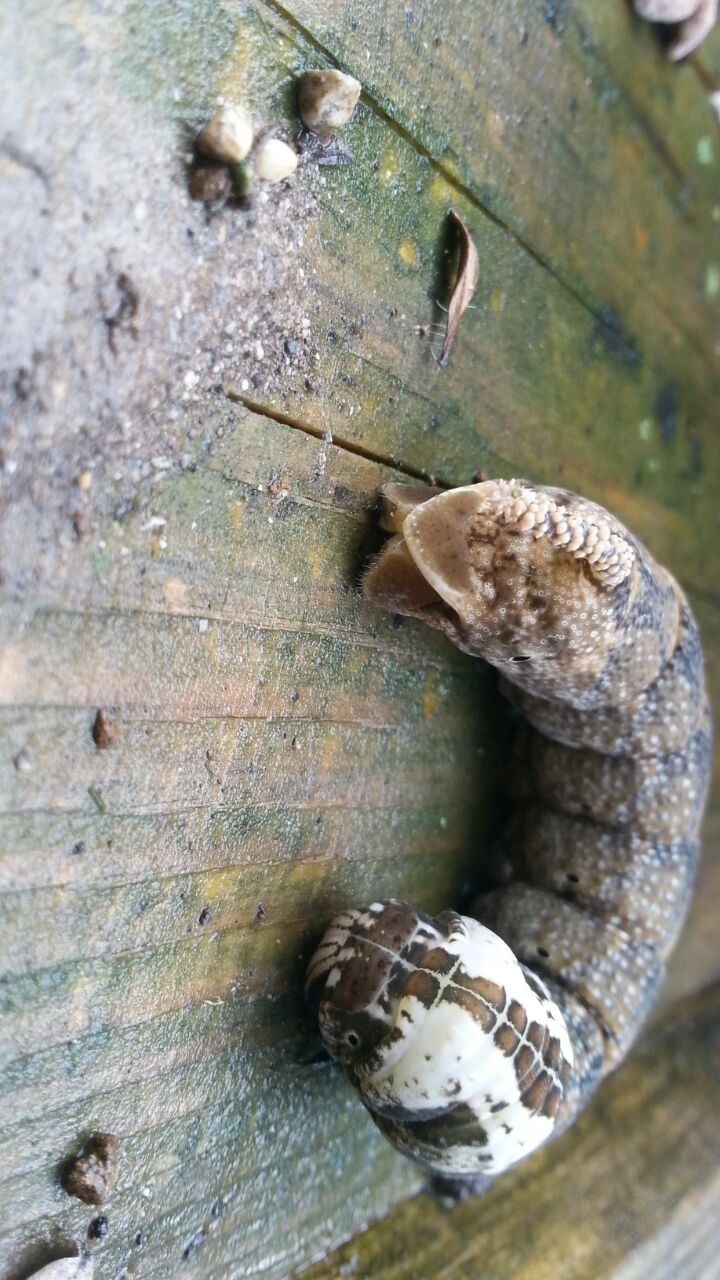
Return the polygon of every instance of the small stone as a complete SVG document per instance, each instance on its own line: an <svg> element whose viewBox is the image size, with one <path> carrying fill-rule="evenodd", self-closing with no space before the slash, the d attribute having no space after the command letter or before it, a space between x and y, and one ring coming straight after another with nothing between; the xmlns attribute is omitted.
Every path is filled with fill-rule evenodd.
<svg viewBox="0 0 720 1280"><path fill-rule="evenodd" d="M77 476L76 483L79 488L84 492L86 492L90 489L92 482L92 474L90 470L85 470Z"/></svg>
<svg viewBox="0 0 720 1280"><path fill-rule="evenodd" d="M29 773L32 769L32 761L27 748L23 747L13 758L13 764L18 773Z"/></svg>
<svg viewBox="0 0 720 1280"><path fill-rule="evenodd" d="M191 199L202 202L211 203L227 199L234 195L235 191L233 180L227 169L217 165L199 165L192 170L188 182L188 189Z"/></svg>
<svg viewBox="0 0 720 1280"><path fill-rule="evenodd" d="M297 167L298 161L297 155L287 144L276 138L269 138L261 144L256 154L254 167L257 178L268 183L278 183L292 174Z"/></svg>
<svg viewBox="0 0 720 1280"><path fill-rule="evenodd" d="M298 104L301 117L307 128L321 136L327 137L332 130L343 127L350 119L359 99L362 87L359 81L353 77L334 69L323 70L313 69L305 72L300 78L298 88Z"/></svg>
<svg viewBox="0 0 720 1280"><path fill-rule="evenodd" d="M93 1218L89 1225L87 1234L90 1239L104 1239L108 1234L108 1219L104 1216L98 1216Z"/></svg>
<svg viewBox="0 0 720 1280"><path fill-rule="evenodd" d="M39 1270L33 1273L27 1280L82 1280L92 1280L94 1264L92 1257L88 1254L66 1258L58 1259L44 1266Z"/></svg>
<svg viewBox="0 0 720 1280"><path fill-rule="evenodd" d="M96 714L91 731L93 740L98 750L108 749L114 745L120 736L120 729L117 723L113 721L104 709L100 708Z"/></svg>
<svg viewBox="0 0 720 1280"><path fill-rule="evenodd" d="M298 342L294 339L286 339L284 343L284 351L291 358L296 356L298 349Z"/></svg>
<svg viewBox="0 0 720 1280"><path fill-rule="evenodd" d="M66 1192L87 1204L102 1205L109 1199L116 1172L118 1148L117 1139L110 1133L95 1132L88 1140L82 1150L69 1167L63 1181Z"/></svg>
<svg viewBox="0 0 720 1280"><path fill-rule="evenodd" d="M210 921L211 917L211 913L208 907L204 906L201 911L198 917L198 923L201 927L205 925Z"/></svg>
<svg viewBox="0 0 720 1280"><path fill-rule="evenodd" d="M245 159L251 148L253 140L253 128L250 114L242 104L225 104L207 123L198 136L196 144L199 151L221 164L234 165Z"/></svg>

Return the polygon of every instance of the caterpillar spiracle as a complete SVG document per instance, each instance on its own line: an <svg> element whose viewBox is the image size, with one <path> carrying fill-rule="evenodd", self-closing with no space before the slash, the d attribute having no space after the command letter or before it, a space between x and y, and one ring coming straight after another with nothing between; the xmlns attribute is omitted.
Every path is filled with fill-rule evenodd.
<svg viewBox="0 0 720 1280"><path fill-rule="evenodd" d="M518 481L493 480L452 490L391 484L383 490L382 527L392 535L363 577L365 598L395 613L422 618L469 654L481 656L501 672L501 689L522 717L513 747L510 789L518 808L504 842L511 873L504 884L474 901L471 918L448 910L434 919L401 900L390 900L344 911L331 922L309 965L306 990L317 1007L324 1047L341 1063L379 1128L399 1150L441 1177L476 1190L571 1123L603 1078L624 1058L657 993L691 895L710 763L711 726L698 631L686 599L671 575L607 510L572 493Z"/></svg>

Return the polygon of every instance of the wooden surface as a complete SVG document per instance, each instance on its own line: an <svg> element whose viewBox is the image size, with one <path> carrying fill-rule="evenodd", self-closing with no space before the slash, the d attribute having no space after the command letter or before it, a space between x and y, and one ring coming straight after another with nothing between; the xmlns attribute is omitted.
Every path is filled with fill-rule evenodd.
<svg viewBox="0 0 720 1280"><path fill-rule="evenodd" d="M198 352L182 350L163 402L190 439L191 462L154 468L151 442L138 448L152 474L119 512L109 504L113 459L93 473L97 524L53 553L49 573L13 572L31 562L46 492L31 480L5 542L0 785L0 938L1 959L0 1276L16 1280L83 1237L93 1211L63 1195L58 1169L88 1130L116 1133L121 1160L95 1276L287 1276L417 1190L420 1177L385 1146L333 1067L305 1062L316 1047L300 996L304 963L331 913L343 904L397 892L433 910L452 903L483 860L496 826L502 716L490 676L422 629L373 614L354 592L358 567L372 540L372 497L383 478L431 472L450 484L467 481L476 469L568 485L611 506L684 581L701 621L714 697L718 696L719 295L712 288L720 258L718 134L704 84L720 60L718 34L697 64L669 68L652 33L621 3L338 3L129 5L101 18L79 0L58 16L39 1L16 9L15 48L32 48L46 74L19 87L40 100L55 78L68 93L88 47L102 51L91 126L110 142L131 115L142 180L170 202L186 179L178 157L216 92L250 97L258 118L292 128L292 79L302 67L335 63L362 79L364 100L344 136L356 159L347 169L303 167L294 183L308 227L275 310L311 318L302 357L269 379L254 347L239 363L229 358L188 398L182 372ZM669 1242L684 1276L701 1276L712 1237L699 1231L717 1168L717 1018L708 1005L687 1055L679 1028L613 1079L577 1132L493 1189L492 1198L445 1216L413 1200L316 1274L477 1276L541 1276L525 1251L534 1240L550 1275L573 1241L574 1276L654 1274L667 1213L693 1224ZM711 804L699 890L669 978L664 1007L719 979L720 809ZM445 372L437 371L445 219L453 205L471 228L481 260L480 283ZM240 253L244 213L182 212L209 275ZM256 307L267 278L238 268L217 326ZM90 731L101 706L121 730L114 746L98 751ZM623 1176L573 1227L573 1205L608 1183ZM145 331L139 309L140 346L157 355L173 333ZM91 252L77 231L68 240L79 270ZM206 294L192 278L184 308L202 310ZM687 1130L690 1144L680 1161L662 1157ZM432 1264L400 1246L426 1240ZM499 1221L486 1256L488 1204Z"/></svg>

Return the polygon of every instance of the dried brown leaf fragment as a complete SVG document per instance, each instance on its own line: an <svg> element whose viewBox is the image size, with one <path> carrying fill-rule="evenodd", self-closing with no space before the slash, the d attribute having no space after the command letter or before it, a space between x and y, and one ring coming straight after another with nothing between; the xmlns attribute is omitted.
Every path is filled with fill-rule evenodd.
<svg viewBox="0 0 720 1280"><path fill-rule="evenodd" d="M479 278L479 261L476 247L465 224L455 210L451 209L449 213L451 224L457 233L459 252L457 276L448 307L446 329L439 361L440 368L444 368L462 316L473 296Z"/></svg>

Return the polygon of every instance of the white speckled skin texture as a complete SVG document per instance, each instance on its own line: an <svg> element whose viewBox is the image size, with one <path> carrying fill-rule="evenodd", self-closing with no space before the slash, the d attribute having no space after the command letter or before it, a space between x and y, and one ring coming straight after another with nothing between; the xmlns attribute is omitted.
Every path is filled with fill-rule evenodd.
<svg viewBox="0 0 720 1280"><path fill-rule="evenodd" d="M386 486L382 524L391 537L364 577L365 596L382 608L426 620L470 654L483 657L501 671L503 691L524 718L514 742L510 789L518 806L504 838L510 881L475 900L472 919L447 912L434 920L396 899L344 912L332 922L311 962L306 980L327 1049L344 1067L378 1125L398 1148L440 1177L478 1185L524 1157L575 1117L605 1074L624 1057L657 993L691 893L709 771L711 730L700 643L691 610L674 580L612 515L572 493L499 479L442 493L431 486Z"/></svg>

